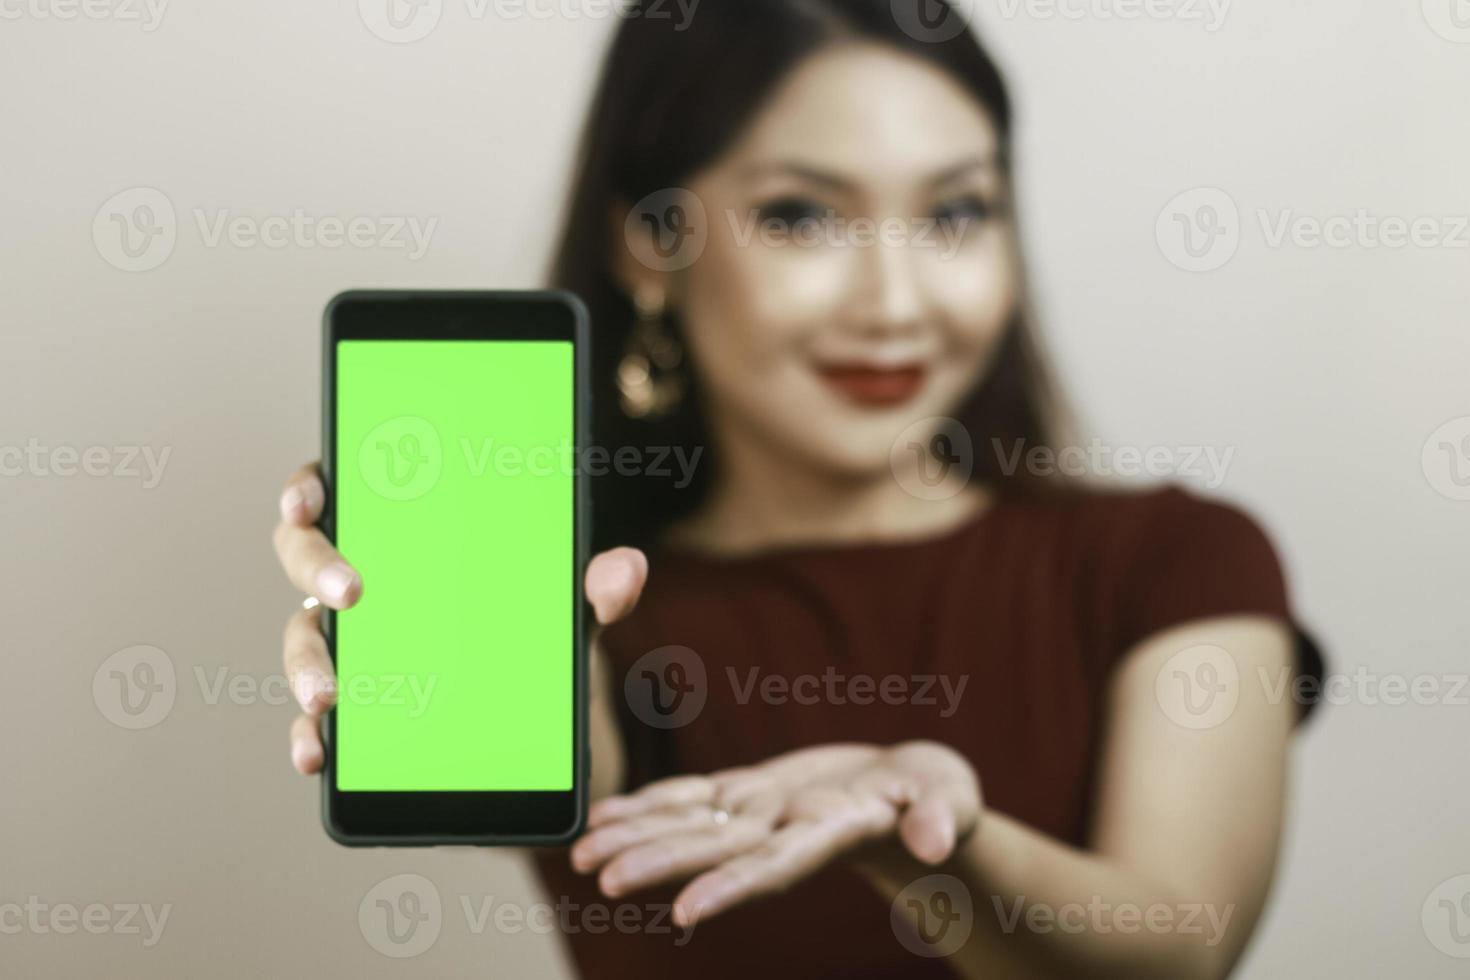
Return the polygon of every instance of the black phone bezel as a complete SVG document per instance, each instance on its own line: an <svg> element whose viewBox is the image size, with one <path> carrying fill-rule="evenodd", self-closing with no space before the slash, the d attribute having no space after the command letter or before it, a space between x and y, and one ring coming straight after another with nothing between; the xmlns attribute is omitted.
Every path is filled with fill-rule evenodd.
<svg viewBox="0 0 1470 980"><path fill-rule="evenodd" d="M346 846L552 846L566 844L584 829L589 769L587 733L587 641L583 585L590 537L590 504L585 477L578 466L574 480L574 556L572 581L574 685L573 789L568 792L341 792L335 786L336 711L329 711L321 721L325 758L322 774L322 820L328 835ZM337 344L344 340L539 340L572 342L575 380L574 433L577 453L590 444L590 332L587 309L575 295L561 291L352 291L333 297L323 316L323 424L321 470L327 498L319 526L330 540L336 541L335 465L336 459ZM323 606L322 627L335 665L335 614Z"/></svg>

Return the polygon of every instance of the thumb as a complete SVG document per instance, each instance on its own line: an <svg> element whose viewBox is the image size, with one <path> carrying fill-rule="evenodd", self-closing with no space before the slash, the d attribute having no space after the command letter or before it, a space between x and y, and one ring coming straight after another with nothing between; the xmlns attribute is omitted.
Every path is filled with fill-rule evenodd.
<svg viewBox="0 0 1470 980"><path fill-rule="evenodd" d="M935 786L924 790L904 811L899 821L898 834L904 846L915 858L929 865L939 865L949 859L955 848L958 834L957 830L954 804L943 791Z"/></svg>
<svg viewBox="0 0 1470 980"><path fill-rule="evenodd" d="M593 608L599 623L605 626L620 620L631 612L641 595L648 573L648 560L641 551L631 548L618 548L596 555L588 565L585 581L586 596Z"/></svg>

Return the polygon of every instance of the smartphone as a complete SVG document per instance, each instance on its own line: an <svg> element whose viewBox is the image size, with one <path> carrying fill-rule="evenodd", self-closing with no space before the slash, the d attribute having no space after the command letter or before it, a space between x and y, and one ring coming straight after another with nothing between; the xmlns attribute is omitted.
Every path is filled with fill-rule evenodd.
<svg viewBox="0 0 1470 980"><path fill-rule="evenodd" d="M565 292L357 292L336 296L325 311L323 475L327 493L322 529L365 581L361 599L351 610L324 613L323 627L337 672L338 704L324 718L323 821L329 836L348 846L553 845L569 842L584 826L588 764L583 576L589 538L587 493L577 463L588 429L588 318L582 302Z"/></svg>

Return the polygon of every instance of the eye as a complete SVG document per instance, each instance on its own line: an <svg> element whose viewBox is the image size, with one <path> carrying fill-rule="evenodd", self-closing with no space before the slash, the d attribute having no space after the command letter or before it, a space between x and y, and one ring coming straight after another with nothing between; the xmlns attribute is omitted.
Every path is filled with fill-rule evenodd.
<svg viewBox="0 0 1470 980"><path fill-rule="evenodd" d="M813 199L794 195L776 199L760 206L757 211L761 221L776 224L788 229L794 229L803 222L818 224L827 221L832 215L832 209Z"/></svg>
<svg viewBox="0 0 1470 980"><path fill-rule="evenodd" d="M936 207L933 215L938 221L950 224L980 224L990 219L995 212L990 204L974 193L948 199Z"/></svg>

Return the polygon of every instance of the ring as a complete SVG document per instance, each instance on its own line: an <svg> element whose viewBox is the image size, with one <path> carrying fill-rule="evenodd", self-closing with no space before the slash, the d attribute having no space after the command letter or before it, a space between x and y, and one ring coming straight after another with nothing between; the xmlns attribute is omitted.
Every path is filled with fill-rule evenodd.
<svg viewBox="0 0 1470 980"><path fill-rule="evenodd" d="M711 812L711 820L718 826L722 826L729 822L730 816L729 812L722 808L713 808Z"/></svg>
<svg viewBox="0 0 1470 980"><path fill-rule="evenodd" d="M320 605L319 600L313 596L308 596L302 603L302 608L309 611L310 610L316 608Z"/></svg>

